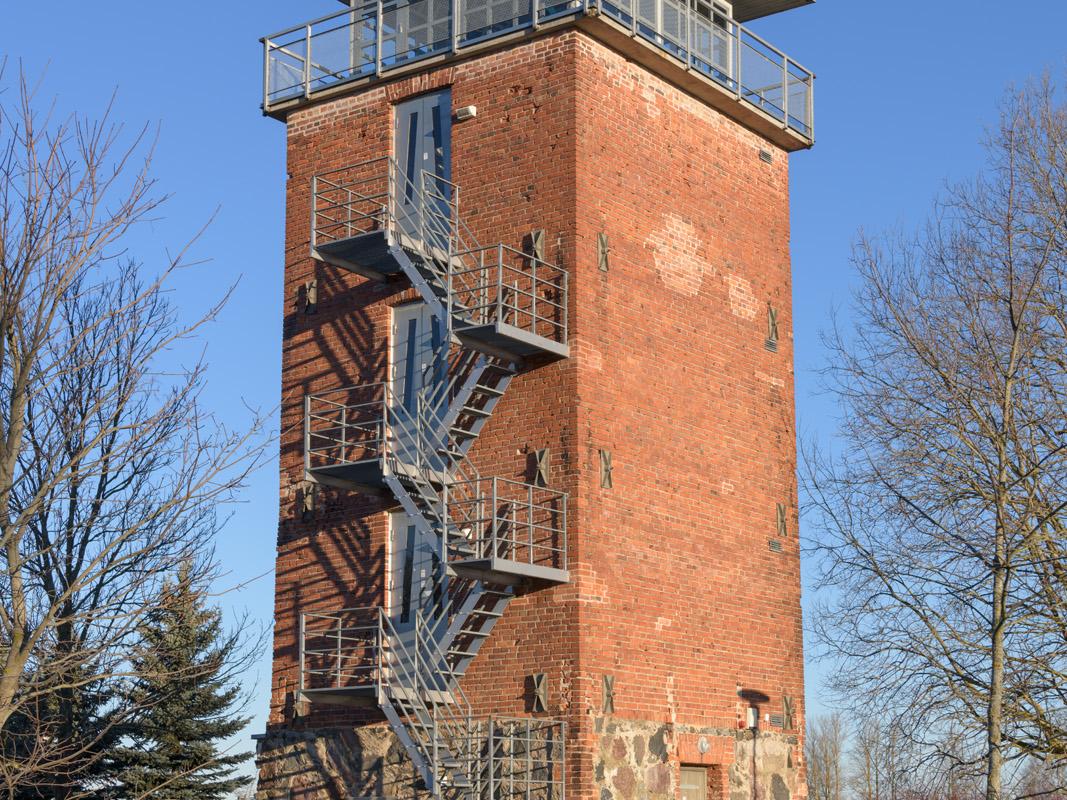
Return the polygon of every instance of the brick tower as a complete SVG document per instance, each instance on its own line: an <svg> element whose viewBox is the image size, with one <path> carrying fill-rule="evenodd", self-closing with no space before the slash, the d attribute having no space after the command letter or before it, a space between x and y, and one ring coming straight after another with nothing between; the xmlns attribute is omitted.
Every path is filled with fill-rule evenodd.
<svg viewBox="0 0 1067 800"><path fill-rule="evenodd" d="M809 0L372 0L264 39L264 112L286 123L288 164L280 501L272 695L268 729L257 739L261 799L440 798L447 800L709 800L803 798L803 697L789 246L788 154L812 145L812 75L741 24Z"/></svg>

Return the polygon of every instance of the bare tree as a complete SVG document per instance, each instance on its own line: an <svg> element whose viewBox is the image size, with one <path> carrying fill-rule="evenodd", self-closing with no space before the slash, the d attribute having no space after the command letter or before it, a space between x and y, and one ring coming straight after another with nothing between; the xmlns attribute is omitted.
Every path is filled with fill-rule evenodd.
<svg viewBox="0 0 1067 800"><path fill-rule="evenodd" d="M956 766L954 760L934 757L918 752L909 739L892 723L885 723L874 717L869 717L859 724L853 737L847 761L846 782L851 797L857 800L978 800L970 777L960 778L955 771ZM950 733L940 744L939 750L951 753L954 739Z"/></svg>
<svg viewBox="0 0 1067 800"><path fill-rule="evenodd" d="M804 751L806 767L808 792L810 800L843 800L843 763L846 735L840 713L834 712L828 715L815 717L809 720L806 730Z"/></svg>
<svg viewBox="0 0 1067 800"><path fill-rule="evenodd" d="M1067 778L1064 766L1035 760L1031 760L1022 771L1012 794L1016 800L1064 800L1067 796L1067 791L1062 787L1067 786Z"/></svg>
<svg viewBox="0 0 1067 800"><path fill-rule="evenodd" d="M191 323L182 323L163 291L166 279L186 264L184 252L150 276L124 253L128 233L155 213L162 199L156 195L143 134L124 145L122 129L105 117L95 124L76 116L58 120L36 110L35 92L22 77L15 91L0 98L0 159L0 665L0 785L11 798L30 789L70 798L79 789L78 778L121 730L129 711L103 701L90 724L75 730L76 707L91 693L129 673L127 654L145 614L160 601L163 582L186 560L210 570L210 544L224 516L217 509L232 499L263 448L256 419L240 433L227 430L201 408L204 366L193 351L191 366L176 368L173 357L220 306Z"/></svg>
<svg viewBox="0 0 1067 800"><path fill-rule="evenodd" d="M1065 538L1067 487L1067 114L1048 81L1012 95L987 143L988 169L972 182L951 189L916 239L861 239L854 250L859 282L851 331L834 330L826 339L833 357L825 375L843 410L839 447L831 454L807 447L804 482L814 550L820 555L825 601L815 624L824 653L839 660L832 687L857 711L876 712L933 758L951 761L954 776L979 775L988 800L999 800L1014 762L1032 757L1063 759L1067 754L1067 610ZM952 731L953 748L942 746Z"/></svg>

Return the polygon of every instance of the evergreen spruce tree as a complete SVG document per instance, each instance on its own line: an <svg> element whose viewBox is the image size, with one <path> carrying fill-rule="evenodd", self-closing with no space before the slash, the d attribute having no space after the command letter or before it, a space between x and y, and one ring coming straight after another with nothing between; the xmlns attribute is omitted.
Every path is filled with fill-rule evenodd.
<svg viewBox="0 0 1067 800"><path fill-rule="evenodd" d="M124 720L127 710L121 692L112 681L92 680L91 666L80 671L78 676L52 676L61 686L32 704L24 704L9 720L0 736L0 752L7 761L5 766L16 765L7 776L8 800L63 800L67 798L101 800L116 781L116 768L111 755L125 731ZM49 764L47 769L32 769L29 778L19 772L18 765L34 762L42 735L54 741L48 748Z"/></svg>
<svg viewBox="0 0 1067 800"><path fill-rule="evenodd" d="M151 612L141 630L142 642L133 659L136 678L132 691L134 703L145 711L133 725L129 744L113 751L121 779L112 796L126 800L148 796L154 800L220 800L249 782L247 778L234 775L238 766L249 758L251 753L227 754L220 752L219 743L244 728L250 719L238 714L243 689L233 681L232 666L241 661L239 636L224 632L220 610L208 607L188 565L183 566L176 581L165 588L158 607Z"/></svg>

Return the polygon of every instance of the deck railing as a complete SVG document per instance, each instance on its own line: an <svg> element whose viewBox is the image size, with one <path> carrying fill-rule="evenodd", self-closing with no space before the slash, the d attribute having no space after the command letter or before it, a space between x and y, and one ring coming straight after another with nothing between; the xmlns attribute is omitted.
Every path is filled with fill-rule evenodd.
<svg viewBox="0 0 1067 800"><path fill-rule="evenodd" d="M567 495L560 491L497 477L458 482L452 485L446 501L446 511L456 533L456 542L470 549L469 559L495 558L563 570L567 570Z"/></svg>
<svg viewBox="0 0 1067 800"><path fill-rule="evenodd" d="M263 38L263 108L268 113L287 101L310 97L337 84L387 73L424 58L459 52L488 40L542 25L556 18L600 14L636 38L649 42L688 70L703 75L802 137L813 140L813 74L735 20L717 12L709 0L462 0L369 0Z"/></svg>
<svg viewBox="0 0 1067 800"><path fill-rule="evenodd" d="M300 692L312 690L371 689L378 685L383 636L379 611L375 608L352 608L330 613L303 612L300 616L299 646Z"/></svg>

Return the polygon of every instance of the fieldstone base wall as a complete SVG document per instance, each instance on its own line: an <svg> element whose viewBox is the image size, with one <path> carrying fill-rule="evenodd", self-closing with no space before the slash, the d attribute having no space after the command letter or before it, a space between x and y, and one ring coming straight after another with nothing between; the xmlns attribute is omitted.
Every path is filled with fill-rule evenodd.
<svg viewBox="0 0 1067 800"><path fill-rule="evenodd" d="M596 754L594 779L599 789L599 800L675 800L678 796L679 765L684 764L702 765L708 768L708 800L799 800L807 796L798 774L796 751L798 740L795 735L761 731L756 738L747 730L663 724L613 718L600 718L594 723L599 745Z"/></svg>
<svg viewBox="0 0 1067 800"><path fill-rule="evenodd" d="M599 800L677 800L680 764L704 765L708 770L708 800L804 800L806 793L798 772L796 735L761 731L755 740L750 731L666 724L613 718L598 718L593 729L598 741L593 776ZM428 800L429 794L416 790L417 776L396 735L384 724L354 728L271 732L258 740L256 758L259 775L256 800Z"/></svg>
<svg viewBox="0 0 1067 800"><path fill-rule="evenodd" d="M258 740L256 761L259 773L256 800L354 800L358 798L396 800L426 800L428 795L415 789L416 777L413 767L396 736L384 724L341 729L271 732Z"/></svg>
<svg viewBox="0 0 1067 800"><path fill-rule="evenodd" d="M798 796L798 778L793 754L796 741L790 742L788 737L778 734L760 733L755 741L749 731L736 737L734 763L729 772L729 800L796 800ZM753 771L756 776L755 793L752 788ZM755 748L755 758L753 762L753 748Z"/></svg>

